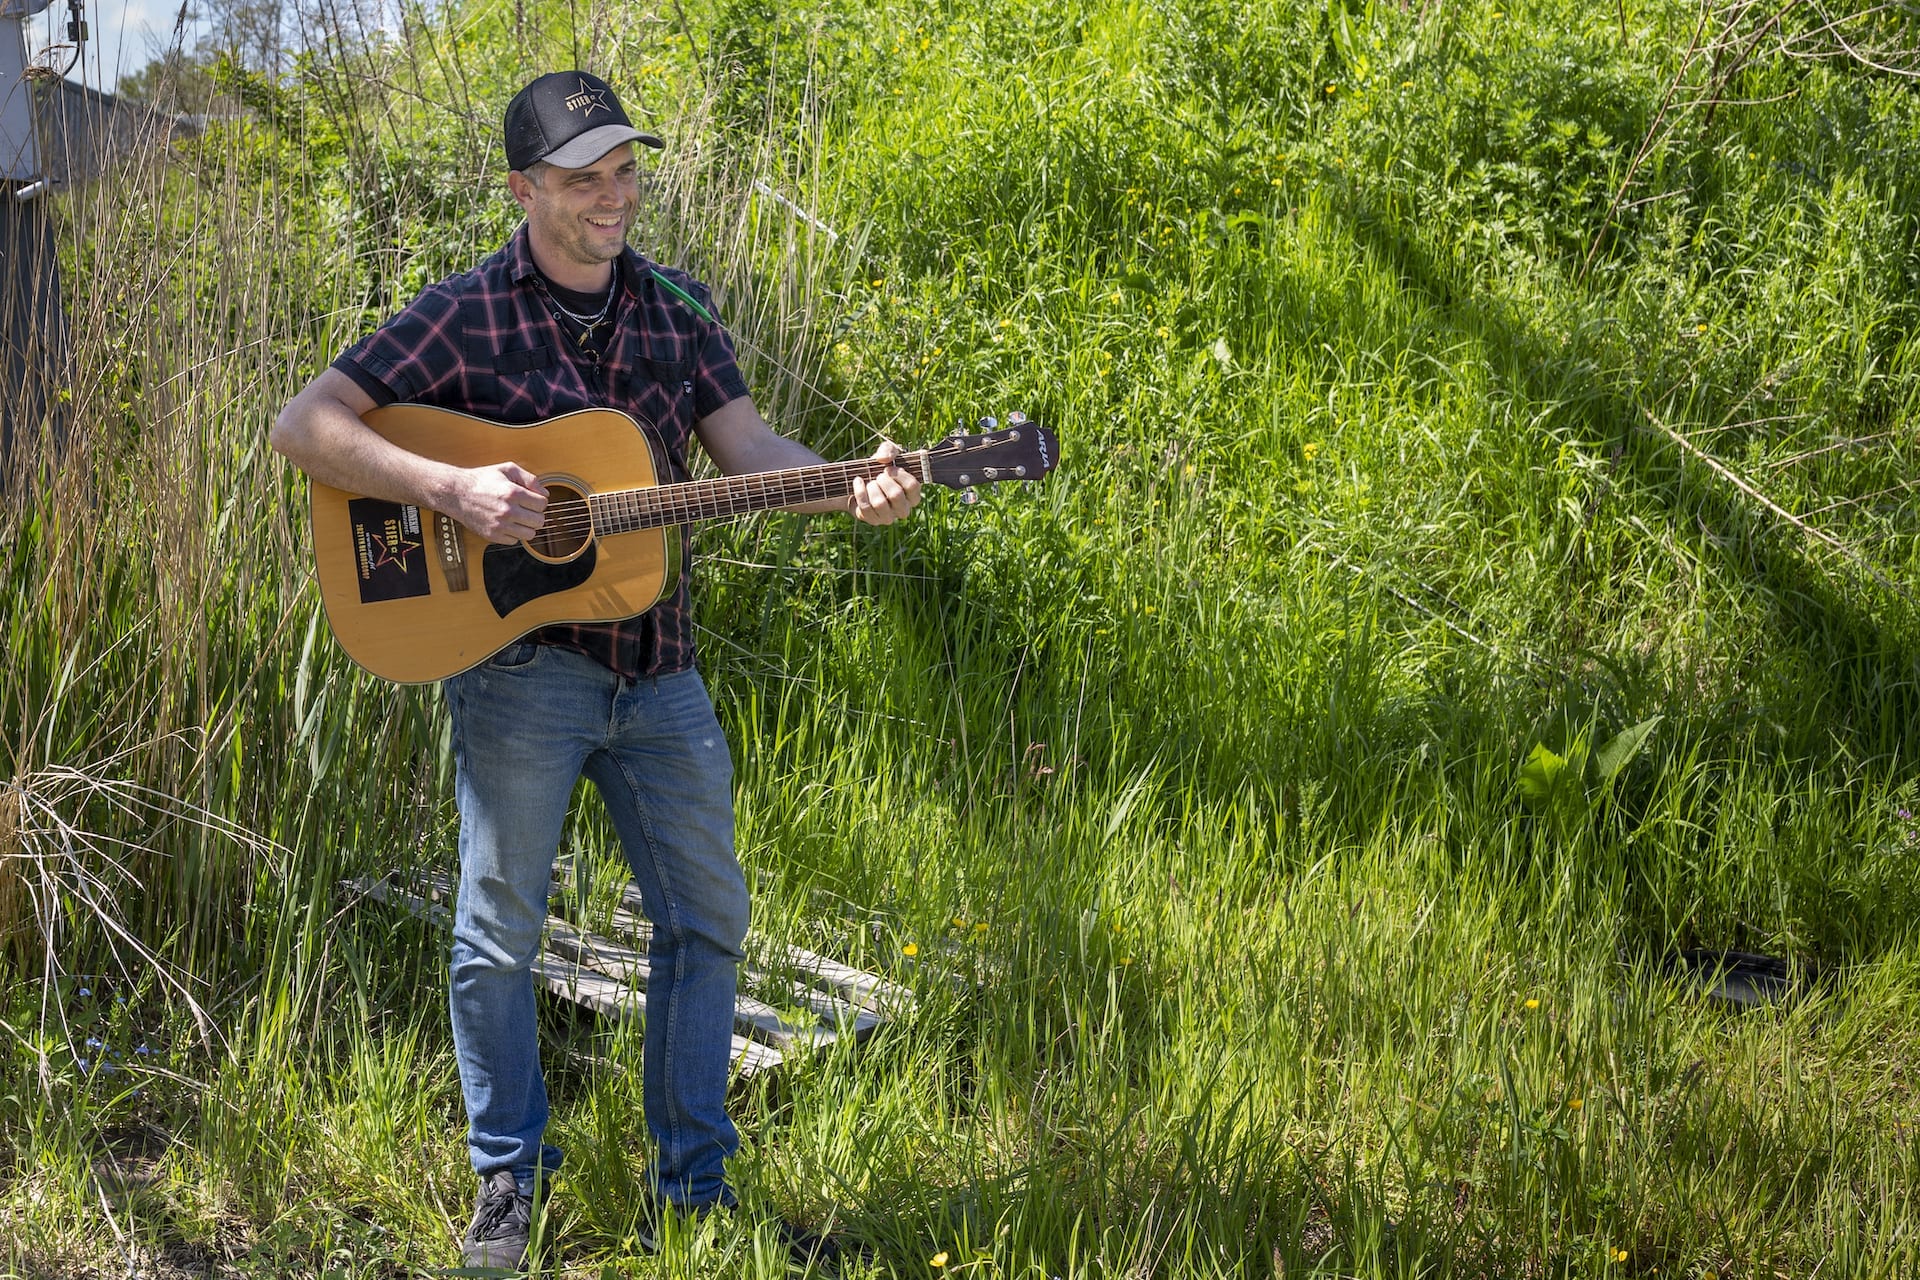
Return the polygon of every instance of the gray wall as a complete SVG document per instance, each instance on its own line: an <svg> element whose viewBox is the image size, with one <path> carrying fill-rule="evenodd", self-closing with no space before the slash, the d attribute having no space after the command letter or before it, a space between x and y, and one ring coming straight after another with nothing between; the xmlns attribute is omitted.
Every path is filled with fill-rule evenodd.
<svg viewBox="0 0 1920 1280"><path fill-rule="evenodd" d="M10 184L0 184L0 304L0 469L0 491L4 491L13 472L16 449L38 441L49 406L57 406L56 389L67 384L67 337L49 208L45 200L16 201Z"/></svg>

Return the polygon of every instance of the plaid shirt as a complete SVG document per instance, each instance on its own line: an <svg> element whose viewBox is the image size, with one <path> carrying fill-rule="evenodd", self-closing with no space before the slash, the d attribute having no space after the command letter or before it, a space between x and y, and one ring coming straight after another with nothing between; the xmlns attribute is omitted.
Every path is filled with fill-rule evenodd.
<svg viewBox="0 0 1920 1280"><path fill-rule="evenodd" d="M651 426L666 452L660 483L687 481L686 446L696 422L748 392L726 330L702 317L653 277L656 271L711 307L707 289L684 273L654 266L629 247L617 262L622 284L614 334L599 365L577 363L572 341L546 307L524 224L503 248L473 269L425 289L411 304L334 361L379 403L406 401L452 409L509 425L529 424L583 408L612 406ZM614 623L552 625L533 634L533 640L579 650L626 678L674 673L695 665L687 575L682 573L673 592L641 616ZM691 565L691 532L682 527L681 564Z"/></svg>

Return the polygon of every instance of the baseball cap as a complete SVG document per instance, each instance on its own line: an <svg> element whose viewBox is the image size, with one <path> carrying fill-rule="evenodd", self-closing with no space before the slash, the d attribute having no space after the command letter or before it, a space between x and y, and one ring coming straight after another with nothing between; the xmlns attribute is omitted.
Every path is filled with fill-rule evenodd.
<svg viewBox="0 0 1920 1280"><path fill-rule="evenodd" d="M633 140L657 149L665 146L661 138L635 129L610 86L597 76L577 70L544 74L521 89L510 102L505 113L504 138L509 168L523 171L540 160L564 168L580 168L591 164L616 146Z"/></svg>

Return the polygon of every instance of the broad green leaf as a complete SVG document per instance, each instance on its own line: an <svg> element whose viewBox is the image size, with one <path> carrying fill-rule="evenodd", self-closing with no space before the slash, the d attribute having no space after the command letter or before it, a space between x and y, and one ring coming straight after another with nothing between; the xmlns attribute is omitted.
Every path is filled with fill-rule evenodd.
<svg viewBox="0 0 1920 1280"><path fill-rule="evenodd" d="M1568 765L1567 758L1549 749L1543 744L1536 744L1519 772L1519 785L1523 794L1532 799L1545 800L1551 796L1565 775Z"/></svg>
<svg viewBox="0 0 1920 1280"><path fill-rule="evenodd" d="M1640 751L1653 730L1664 717L1657 714L1622 731L1600 747L1593 757L1593 778L1601 786L1609 784Z"/></svg>

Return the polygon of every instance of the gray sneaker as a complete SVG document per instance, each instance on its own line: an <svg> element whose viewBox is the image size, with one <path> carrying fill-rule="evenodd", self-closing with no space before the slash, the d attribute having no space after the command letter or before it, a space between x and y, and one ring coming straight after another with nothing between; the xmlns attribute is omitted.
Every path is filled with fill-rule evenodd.
<svg viewBox="0 0 1920 1280"><path fill-rule="evenodd" d="M462 1242L462 1267L496 1269L518 1272L525 1268L533 1217L533 1197L521 1192L512 1170L501 1170L483 1178L473 1219Z"/></svg>

